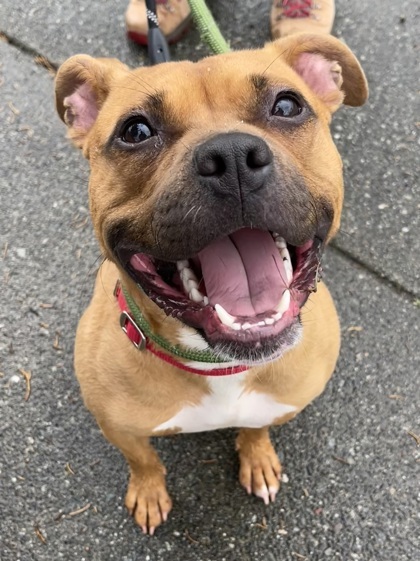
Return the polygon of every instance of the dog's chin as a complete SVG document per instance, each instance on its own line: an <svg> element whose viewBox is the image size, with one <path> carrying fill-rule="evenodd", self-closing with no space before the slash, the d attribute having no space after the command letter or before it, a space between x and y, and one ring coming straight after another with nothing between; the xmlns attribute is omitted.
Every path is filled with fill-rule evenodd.
<svg viewBox="0 0 420 561"><path fill-rule="evenodd" d="M300 246L293 246L275 233L244 228L211 243L197 254L176 262L160 260L146 253L124 249L123 242L115 250L116 257L125 270L150 299L154 302L168 315L195 329L222 360L234 360L249 364L256 364L277 359L298 341L301 328L299 318L300 311L312 291L316 288L320 267L322 241L316 237Z"/></svg>
<svg viewBox="0 0 420 561"><path fill-rule="evenodd" d="M214 345L214 351L216 356L220 358L220 362L231 362L255 366L269 363L280 358L300 341L302 332L302 326L298 316L291 325L280 332L277 336L267 337L261 337L260 341L254 344L239 341L219 342Z"/></svg>

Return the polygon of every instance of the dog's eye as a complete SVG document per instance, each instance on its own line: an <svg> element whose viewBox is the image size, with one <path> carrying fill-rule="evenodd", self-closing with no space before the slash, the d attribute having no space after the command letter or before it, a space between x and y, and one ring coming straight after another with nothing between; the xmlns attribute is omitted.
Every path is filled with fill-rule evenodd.
<svg viewBox="0 0 420 561"><path fill-rule="evenodd" d="M294 117L298 115L302 112L302 106L298 99L289 93L284 93L286 94L282 94L277 98L272 111L272 114L276 116L288 118Z"/></svg>
<svg viewBox="0 0 420 561"><path fill-rule="evenodd" d="M121 137L124 142L131 144L135 144L140 143L150 138L153 134L152 130L148 124L144 120L136 119L128 122L125 126L122 131Z"/></svg>

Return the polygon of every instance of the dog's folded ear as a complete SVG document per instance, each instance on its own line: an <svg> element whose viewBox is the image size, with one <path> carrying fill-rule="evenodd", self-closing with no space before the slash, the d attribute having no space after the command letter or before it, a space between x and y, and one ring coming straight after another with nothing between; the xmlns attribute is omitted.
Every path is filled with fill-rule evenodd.
<svg viewBox="0 0 420 561"><path fill-rule="evenodd" d="M79 148L83 148L86 137L95 121L100 110L109 93L110 87L116 75L122 71L126 71L129 69L116 59L96 59L86 55L75 55L62 64L58 71L55 84L56 107L59 115L69 128L69 137Z"/></svg>
<svg viewBox="0 0 420 561"><path fill-rule="evenodd" d="M363 71L355 56L344 43L330 35L294 34L273 43L276 51L301 77L311 89L329 108L332 113L343 103L352 106L359 106L364 104L368 96L368 88L366 79Z"/></svg>

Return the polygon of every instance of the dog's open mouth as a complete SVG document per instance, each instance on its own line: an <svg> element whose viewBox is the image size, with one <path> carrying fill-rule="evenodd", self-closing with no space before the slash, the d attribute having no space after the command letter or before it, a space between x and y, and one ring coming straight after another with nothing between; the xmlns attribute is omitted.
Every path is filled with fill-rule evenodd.
<svg viewBox="0 0 420 561"><path fill-rule="evenodd" d="M229 346L235 356L244 354L237 350L245 346L248 352L253 349L259 354L272 354L287 336L289 329L297 320L301 308L316 284L322 243L317 237L298 247L290 245L276 233L248 228L244 228L211 243L190 259L174 262L157 259L143 253L132 253L125 260L124 267L149 297L169 315L200 331L211 346Z"/></svg>

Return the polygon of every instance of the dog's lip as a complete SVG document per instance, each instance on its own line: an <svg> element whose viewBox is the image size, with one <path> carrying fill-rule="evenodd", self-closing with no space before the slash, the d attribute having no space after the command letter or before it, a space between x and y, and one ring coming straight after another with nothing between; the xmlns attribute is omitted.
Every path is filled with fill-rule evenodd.
<svg viewBox="0 0 420 561"><path fill-rule="evenodd" d="M210 304L206 296L201 293L202 301L195 301L185 294L185 288L178 280L178 286L166 281L159 272L164 267L172 269L175 277L179 278L179 262L159 260L136 249L120 246L118 250L119 261L127 272L150 299L163 309L165 313L202 332L210 344L233 342L241 343L257 349L262 341L278 339L298 318L301 309L313 289L319 270L319 261L322 248L322 241L316 237L296 249L295 268L292 278L282 294L283 307L279 301L280 312L273 309L270 313L257 314L251 317L234 318L222 307L214 303ZM195 260L195 255L190 261Z"/></svg>

